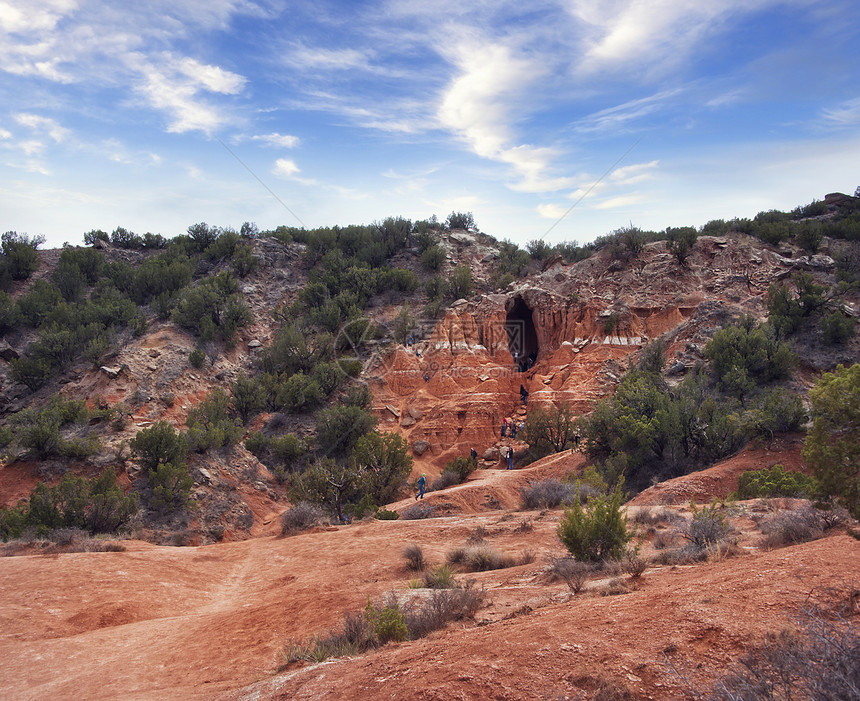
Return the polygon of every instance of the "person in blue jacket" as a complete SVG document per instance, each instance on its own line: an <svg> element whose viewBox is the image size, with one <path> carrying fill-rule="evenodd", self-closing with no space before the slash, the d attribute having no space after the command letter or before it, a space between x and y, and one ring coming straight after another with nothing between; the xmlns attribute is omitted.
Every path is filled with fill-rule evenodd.
<svg viewBox="0 0 860 701"><path fill-rule="evenodd" d="M426 481L426 476L423 472L417 483L418 487L418 493L415 498L416 502L419 498L423 499L424 497Z"/></svg>

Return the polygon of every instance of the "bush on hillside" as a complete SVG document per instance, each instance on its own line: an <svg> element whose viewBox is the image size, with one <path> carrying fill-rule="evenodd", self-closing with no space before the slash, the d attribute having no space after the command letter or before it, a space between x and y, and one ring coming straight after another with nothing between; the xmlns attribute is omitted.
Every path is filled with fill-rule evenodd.
<svg viewBox="0 0 860 701"><path fill-rule="evenodd" d="M557 533L562 542L577 560L593 562L619 558L623 555L625 548L631 537L627 531L627 520L621 509L623 494L620 487L616 487L611 494L590 498L584 507L576 499L558 524Z"/></svg>

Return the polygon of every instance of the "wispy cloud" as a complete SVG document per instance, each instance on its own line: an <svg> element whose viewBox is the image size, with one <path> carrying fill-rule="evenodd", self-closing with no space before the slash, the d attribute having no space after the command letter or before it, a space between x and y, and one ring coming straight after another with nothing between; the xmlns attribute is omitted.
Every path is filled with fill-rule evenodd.
<svg viewBox="0 0 860 701"><path fill-rule="evenodd" d="M65 141L69 136L71 131L63 127L53 119L39 115L28 113L19 113L12 116L21 125L48 136L55 142L58 143Z"/></svg>
<svg viewBox="0 0 860 701"><path fill-rule="evenodd" d="M627 128L637 120L666 108L671 99L679 94L681 90L677 88L662 91L646 97L633 100L601 110L590 115L574 124L574 130L580 133L615 132Z"/></svg>
<svg viewBox="0 0 860 701"><path fill-rule="evenodd" d="M654 171L659 163L658 159L645 163L633 164L616 169L610 174L609 179L615 183L622 185L626 185L633 184L654 178Z"/></svg>
<svg viewBox="0 0 860 701"><path fill-rule="evenodd" d="M261 135L255 135L250 137L250 141L258 141L270 146L289 149L294 148L299 145L300 140L297 136L281 134L274 131L273 133Z"/></svg>
<svg viewBox="0 0 860 701"><path fill-rule="evenodd" d="M822 111L823 120L830 125L839 127L854 126L860 124L860 97L849 100L834 108L827 108Z"/></svg>

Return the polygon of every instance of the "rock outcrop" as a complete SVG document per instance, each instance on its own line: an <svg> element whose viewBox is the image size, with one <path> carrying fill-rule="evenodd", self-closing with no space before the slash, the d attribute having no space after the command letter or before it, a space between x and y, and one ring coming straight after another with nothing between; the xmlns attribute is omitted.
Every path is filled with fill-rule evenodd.
<svg viewBox="0 0 860 701"><path fill-rule="evenodd" d="M504 417L523 417L520 386L528 391L528 405L568 404L578 413L585 412L614 386L643 344L664 334L669 341L669 363L676 378L701 359L701 349L718 327L744 312L763 318L768 284L809 263L799 258L782 255L747 237L700 237L685 267L681 267L662 242L649 244L637 258L615 260L607 250L571 266L551 259L541 273L513 286L504 294L487 294L474 301L458 300L436 324L424 324L432 330L412 348L397 347L380 354L367 364L382 430L397 430L414 442L428 442L430 447L418 460L423 469L437 467L474 447L480 454L500 444L499 430Z"/></svg>

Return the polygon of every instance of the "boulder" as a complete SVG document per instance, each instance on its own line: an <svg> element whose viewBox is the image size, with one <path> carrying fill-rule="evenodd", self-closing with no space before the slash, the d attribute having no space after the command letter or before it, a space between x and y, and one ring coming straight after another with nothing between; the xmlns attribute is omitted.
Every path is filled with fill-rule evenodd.
<svg viewBox="0 0 860 701"><path fill-rule="evenodd" d="M413 451L415 455L420 456L424 454L430 447L430 443L425 440L418 440L413 443Z"/></svg>

